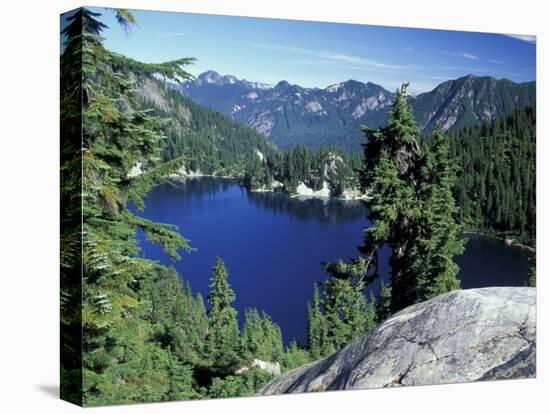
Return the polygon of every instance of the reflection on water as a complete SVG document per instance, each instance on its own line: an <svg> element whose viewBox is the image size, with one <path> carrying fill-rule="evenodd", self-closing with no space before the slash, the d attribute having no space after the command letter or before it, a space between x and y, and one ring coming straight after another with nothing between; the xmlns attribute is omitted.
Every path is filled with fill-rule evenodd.
<svg viewBox="0 0 550 414"><path fill-rule="evenodd" d="M275 214L290 215L301 220L309 220L313 219L323 222L328 222L337 224L360 220L366 217L365 207L361 201L357 200L344 201L327 198L301 198L293 197L280 193L265 193L249 192L247 197L259 208L271 211Z"/></svg>
<svg viewBox="0 0 550 414"><path fill-rule="evenodd" d="M330 198L298 197L291 197L281 192L253 192L240 187L243 197L247 197L258 209L265 210L281 215L290 216L299 220L312 220L337 224L366 219L366 211L363 200L342 200ZM179 192L184 191L186 196L199 198L206 197L212 197L217 194L227 192L237 184L235 180L210 177L183 179L171 182L174 191Z"/></svg>

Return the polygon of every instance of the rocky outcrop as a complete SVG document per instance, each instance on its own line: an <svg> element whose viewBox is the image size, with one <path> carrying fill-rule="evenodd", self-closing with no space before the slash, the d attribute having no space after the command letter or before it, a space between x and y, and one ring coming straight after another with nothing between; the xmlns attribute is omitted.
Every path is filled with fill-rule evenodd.
<svg viewBox="0 0 550 414"><path fill-rule="evenodd" d="M359 338L334 355L288 372L269 383L259 392L264 395L331 390L360 389L412 385L440 384L506 378L526 378L535 376L536 363L535 289L526 287L500 287L456 291L441 295L428 301L408 307L384 321L372 333Z"/></svg>
<svg viewBox="0 0 550 414"><path fill-rule="evenodd" d="M264 361L256 358L248 365L242 367L235 371L236 374L244 374L250 370L250 369L255 368L265 371L269 374L277 376L281 374L280 364L277 362L273 363L273 362Z"/></svg>

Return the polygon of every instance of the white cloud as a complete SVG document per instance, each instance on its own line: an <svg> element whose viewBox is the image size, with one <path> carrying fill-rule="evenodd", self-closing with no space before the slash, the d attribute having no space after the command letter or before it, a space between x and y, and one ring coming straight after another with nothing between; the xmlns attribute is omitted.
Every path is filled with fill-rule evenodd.
<svg viewBox="0 0 550 414"><path fill-rule="evenodd" d="M354 64L354 65L372 67L386 69L409 69L413 67L411 66L397 65L348 54L330 51L316 50L297 47L276 45L272 44L252 43L251 46L272 50L286 52L310 57L318 60L320 59L326 62Z"/></svg>
<svg viewBox="0 0 550 414"><path fill-rule="evenodd" d="M410 53L414 53L415 51L415 49L411 47L404 47L403 50L406 51Z"/></svg>
<svg viewBox="0 0 550 414"><path fill-rule="evenodd" d="M508 34L504 34L504 36L505 36L523 41L528 43L535 44L536 44L536 36L530 35L526 35Z"/></svg>
<svg viewBox="0 0 550 414"><path fill-rule="evenodd" d="M164 38L177 37L184 36L188 33L184 32L173 32L171 33L165 33L158 35L158 38Z"/></svg>
<svg viewBox="0 0 550 414"><path fill-rule="evenodd" d="M499 60L493 59L488 60L492 63L499 64L504 64L504 62Z"/></svg>
<svg viewBox="0 0 550 414"><path fill-rule="evenodd" d="M473 54L465 52L452 52L444 51L443 53L446 55L450 56L461 57L472 60L479 60L479 57Z"/></svg>

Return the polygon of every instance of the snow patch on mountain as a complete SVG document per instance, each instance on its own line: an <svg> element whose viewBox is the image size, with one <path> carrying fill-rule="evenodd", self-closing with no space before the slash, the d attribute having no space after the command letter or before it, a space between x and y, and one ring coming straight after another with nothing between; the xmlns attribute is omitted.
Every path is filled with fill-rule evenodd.
<svg viewBox="0 0 550 414"><path fill-rule="evenodd" d="M319 112L323 110L323 108L319 102L315 101L308 101L310 102L306 103L305 107L308 112L313 113Z"/></svg>
<svg viewBox="0 0 550 414"><path fill-rule="evenodd" d="M334 93L338 91L342 86L342 83L338 83L338 84L329 85L325 90L330 93Z"/></svg>

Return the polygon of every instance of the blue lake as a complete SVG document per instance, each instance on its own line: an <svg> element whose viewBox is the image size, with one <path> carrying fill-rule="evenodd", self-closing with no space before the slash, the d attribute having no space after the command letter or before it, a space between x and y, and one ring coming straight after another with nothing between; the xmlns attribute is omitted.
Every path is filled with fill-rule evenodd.
<svg viewBox="0 0 550 414"><path fill-rule="evenodd" d="M303 343L306 338L306 303L311 300L314 283L327 278L321 263L354 257L362 240L362 229L369 224L363 204L358 201L345 201L330 199L300 199L273 193L251 193L230 180L205 177L161 185L151 190L146 199L146 208L140 215L151 220L178 225L180 233L198 250L190 254L182 253L182 261L174 262L157 246L147 242L142 233L138 234L144 256L176 267L183 279L189 281L194 291L206 296L213 263L218 254L225 262L229 271L229 280L238 297L234 304L242 318L245 308L254 307L267 312L281 327L285 344L294 338ZM526 284L531 263L531 254L524 249L505 245L501 240L480 236L472 236L467 243L465 253L455 259L461 269L459 276L463 288L494 286L522 286ZM380 271L388 272L387 266Z"/></svg>

